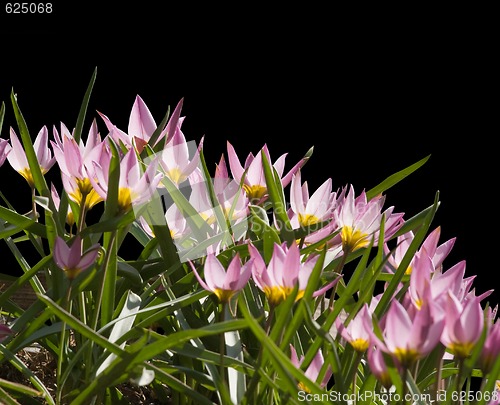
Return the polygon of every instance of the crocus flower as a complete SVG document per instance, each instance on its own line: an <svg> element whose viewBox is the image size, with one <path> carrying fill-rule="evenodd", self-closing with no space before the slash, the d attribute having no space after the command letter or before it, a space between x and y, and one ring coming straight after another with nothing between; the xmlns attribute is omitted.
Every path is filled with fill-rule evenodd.
<svg viewBox="0 0 500 405"><path fill-rule="evenodd" d="M301 183L301 171L299 169L292 177L290 189L290 202L291 208L289 212L291 224L294 229L301 227L307 227L331 219L336 202L336 193L332 191L332 180L328 179L310 196L307 182Z"/></svg>
<svg viewBox="0 0 500 405"><path fill-rule="evenodd" d="M34 182L33 178L26 155L26 153L13 128L10 129L11 152L7 155L7 159L12 167L25 178L29 185L33 188ZM48 147L48 131L46 126L43 126L37 136L33 145L35 152L42 174L45 174L53 165L55 161L51 151Z"/></svg>
<svg viewBox="0 0 500 405"><path fill-rule="evenodd" d="M446 320L443 332L442 331L441 341L450 351L456 358L464 359L470 355L473 348L480 337L484 326L484 318L483 311L478 298L476 297L463 303L451 292L448 292L446 311Z"/></svg>
<svg viewBox="0 0 500 405"><path fill-rule="evenodd" d="M486 339L481 352L480 359L481 368L484 375L488 374L491 370L495 361L500 355L500 323L497 322L492 325L488 327Z"/></svg>
<svg viewBox="0 0 500 405"><path fill-rule="evenodd" d="M186 220L183 214L178 208L176 204L172 204L166 211L164 216L170 232L172 239L175 240L182 238L186 234L188 229L190 229L186 227ZM139 222L144 231L151 237L155 237L154 232L150 225L143 216L139 216Z"/></svg>
<svg viewBox="0 0 500 405"><path fill-rule="evenodd" d="M367 352L367 357L368 365L371 371L375 377L381 384L384 388L388 390L392 385L392 381L390 375L389 370L385 361L382 351L374 345L370 345Z"/></svg>
<svg viewBox="0 0 500 405"><path fill-rule="evenodd" d="M456 238L452 238L438 246L438 243L441 231L441 227L437 226L426 238L417 252L417 254L425 249L427 255L431 258L433 265L433 269L441 269L443 261L449 254L455 242ZM393 253L389 255L390 249L387 243L384 244L384 250L388 258L386 267L385 267L388 272L393 273L398 268L414 238L414 233L410 231L402 235L398 236L396 246ZM415 263L414 263L416 255L414 255L408 267L405 271L407 275L411 274Z"/></svg>
<svg viewBox="0 0 500 405"><path fill-rule="evenodd" d="M218 202L226 215L227 219L231 221L237 222L247 217L249 210L248 206L249 202L248 198L237 182L230 178L224 156L223 154L216 168L215 174L213 179L214 191L217 197Z"/></svg>
<svg viewBox="0 0 500 405"><path fill-rule="evenodd" d="M331 378L333 374L331 367L329 365L321 381L317 381L320 375L321 370L324 365L324 357L320 348L311 362L306 369L304 373L306 377L310 379L311 381L319 383L320 387L322 388L326 387ZM302 364L304 359L303 355L299 358L295 349L294 346L290 345L291 356L290 359L292 363L298 368L300 368ZM307 388L303 383L299 383L299 388L304 391L309 392Z"/></svg>
<svg viewBox="0 0 500 405"><path fill-rule="evenodd" d="M83 201L86 209L90 209L104 199L95 191L90 179L95 177L94 172L94 163L96 162L103 166L108 166L111 158L111 154L102 141L98 131L96 121L94 120L89 130L88 136L85 144L81 139L78 144L73 136L64 124L61 123L61 136L54 127L54 136L55 140L52 144L55 158L61 171L61 175L63 186L70 199L80 206Z"/></svg>
<svg viewBox="0 0 500 405"><path fill-rule="evenodd" d="M66 274L69 280L73 280L77 275L91 266L96 260L98 256L100 247L100 244L95 244L90 247L84 252L82 252L82 242L81 237L77 235L70 246L67 245L63 238L57 236L55 241L53 254L54 260L58 267L62 269Z"/></svg>
<svg viewBox="0 0 500 405"><path fill-rule="evenodd" d="M286 154L281 155L273 164L266 144L255 156L251 152L247 157L243 166L241 164L234 148L228 141L227 143L227 150L230 169L234 179L239 185L244 178L243 187L250 201L254 204L259 204L263 202L267 199L267 187L264 173L262 153L264 154L269 162L274 168L280 177L283 187L285 187L290 183L292 175L307 162L307 158L302 159L285 175L283 176Z"/></svg>
<svg viewBox="0 0 500 405"><path fill-rule="evenodd" d="M113 140L118 144L122 143L129 148L135 148L139 155L143 150L145 145L149 143L151 137L157 128L157 125L149 109L143 99L138 94L134 101L130 114L127 132L125 132L115 126L105 114L98 112L108 129ZM166 126L161 132L156 141L155 145L167 135L167 142L172 136L174 131L178 124L180 114L183 102L183 99L181 99L172 113Z"/></svg>
<svg viewBox="0 0 500 405"><path fill-rule="evenodd" d="M126 212L134 207L144 203L150 199L155 191L161 179L162 174L156 172L157 164L157 160L152 160L144 172L142 172L135 149L129 149L120 161L120 172L118 190L118 207L121 212ZM95 179L91 177L91 182L94 188L103 199L107 199L109 166L102 166L94 161L95 173Z"/></svg>
<svg viewBox="0 0 500 405"><path fill-rule="evenodd" d="M385 196L380 195L368 201L364 190L358 197L355 197L354 188L351 186L349 191L343 200L339 202L338 207L334 212L335 223L341 231L341 237L343 249L350 252L368 246L373 236L375 244L377 242L383 215L385 214L385 220L384 235L386 240L392 236L402 225L403 213L393 213L394 207L389 207L382 213L383 205L385 201Z"/></svg>
<svg viewBox="0 0 500 405"><path fill-rule="evenodd" d="M433 350L439 342L444 325L444 320L442 315L436 308L432 308L430 303L424 305L412 316L398 300L393 300L386 315L382 342L374 332L370 334L374 344L382 350L390 355L397 364L404 368L408 368L417 360L425 356Z"/></svg>
<svg viewBox="0 0 500 405"><path fill-rule="evenodd" d="M251 275L251 269L252 259L242 265L239 254L237 252L230 262L226 271L221 263L214 254L208 254L204 266L204 275L206 282L200 276L192 262L189 261L195 275L200 284L205 290L213 292L218 298L221 303L226 303L239 291L246 285Z"/></svg>
<svg viewBox="0 0 500 405"><path fill-rule="evenodd" d="M274 306L278 305L290 295L298 284L297 300L303 297L309 278L319 256L311 255L302 263L299 249L296 242L294 240L288 248L286 242L281 244L275 243L272 256L267 267L263 258L258 250L253 244L249 243L248 247L250 255L254 260L252 267L252 273L253 279L257 285L265 294L270 304ZM333 287L340 278L339 276L330 283L314 292L313 296L316 297L324 293L329 289Z"/></svg>
<svg viewBox="0 0 500 405"><path fill-rule="evenodd" d="M11 147L8 141L2 138L0 138L0 167L2 166L5 161L8 154L11 150Z"/></svg>
<svg viewBox="0 0 500 405"><path fill-rule="evenodd" d="M362 353L368 349L370 342L370 333L366 328L371 322L371 316L367 305L364 305L348 324L346 327L339 317L335 321L335 325L342 338L350 344L355 351Z"/></svg>
<svg viewBox="0 0 500 405"><path fill-rule="evenodd" d="M460 262L443 272L439 269L436 269L431 257L428 255L425 249L415 256L413 262L413 269L410 278L408 293L414 305L418 308L422 305L428 286L430 290L429 298L435 302L443 304L446 299L446 293L450 290L453 294L458 295L462 288L463 279L465 272L465 261Z"/></svg>
<svg viewBox="0 0 500 405"><path fill-rule="evenodd" d="M173 133L166 143L159 155L159 162L160 166L163 171L165 176L169 178L177 187L182 183L187 180L190 175L198 168L199 159L199 155L203 145L203 136L197 148L193 152L191 157L190 154L189 145L195 143L188 143L185 138L184 134L180 129L185 117L181 117L178 121L176 128L172 128Z"/></svg>

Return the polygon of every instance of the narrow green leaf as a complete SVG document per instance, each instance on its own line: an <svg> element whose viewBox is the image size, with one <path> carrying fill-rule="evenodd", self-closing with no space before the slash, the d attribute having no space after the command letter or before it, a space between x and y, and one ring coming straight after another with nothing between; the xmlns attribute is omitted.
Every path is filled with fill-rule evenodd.
<svg viewBox="0 0 500 405"><path fill-rule="evenodd" d="M5 379L0 378L0 386L9 390L10 391L14 391L23 394L31 396L40 397L44 395L41 392L34 389L30 387L14 382L5 380Z"/></svg>
<svg viewBox="0 0 500 405"><path fill-rule="evenodd" d="M79 112L76 123L75 129L73 135L73 137L78 144L81 138L82 132L83 127L87 110L90 97L95 82L97 71L97 66L92 75L83 99Z"/></svg>
<svg viewBox="0 0 500 405"><path fill-rule="evenodd" d="M273 365L279 375L282 390L294 398L298 398L298 382L300 382L308 389L311 394L317 394L320 399L320 403L329 404L330 402L323 398L324 391L316 384L306 377L303 371L295 367L288 356L283 353L277 345L269 338L261 327L248 311L247 307L243 304L243 300L238 300L239 306L244 318L248 321L248 325L257 339L263 346L273 360Z"/></svg>
<svg viewBox="0 0 500 405"><path fill-rule="evenodd" d="M13 226L14 227L8 227L0 230L0 238L5 238L12 235L24 230L39 236L46 238L47 236L46 229L45 225L42 224L35 221L31 218L27 216L19 214L15 211L6 207L0 206L0 217Z"/></svg>
<svg viewBox="0 0 500 405"><path fill-rule="evenodd" d="M265 153L261 153L264 173L270 201L272 204L274 213L280 229L279 228L283 241L284 239L289 245L295 238L294 232L287 214L287 210L280 177L269 161Z"/></svg>
<svg viewBox="0 0 500 405"><path fill-rule="evenodd" d="M118 211L118 194L119 188L120 166L120 159L119 152L115 143L112 138L108 138L108 139L112 155L111 160L109 166L109 172L107 193L105 203L105 208L102 219L106 220L115 216Z"/></svg>
<svg viewBox="0 0 500 405"><path fill-rule="evenodd" d="M119 346L110 341L105 337L97 333L88 326L62 308L50 298L42 294L37 294L39 299L46 304L47 308L75 330L78 333L90 340L106 349L119 357L124 355L125 353Z"/></svg>
<svg viewBox="0 0 500 405"><path fill-rule="evenodd" d="M14 398L9 395L8 392L7 392L1 388L2 384L1 384L3 380L0 380L0 397L5 401L4 404L7 405L20 405L20 403Z"/></svg>
<svg viewBox="0 0 500 405"><path fill-rule="evenodd" d="M396 184L415 171L427 162L431 155L429 155L408 167L388 177L377 186L367 191L366 194L367 199L370 200L374 197L384 192Z"/></svg>
<svg viewBox="0 0 500 405"><path fill-rule="evenodd" d="M131 329L135 320L139 308L141 304L141 300L139 296L130 291L129 290L125 304L119 316L119 321L115 323L108 338L109 342L115 343ZM97 377L102 371L108 367L117 356L111 352L99 367L96 372ZM125 341L119 345L123 349L125 346Z"/></svg>
<svg viewBox="0 0 500 405"><path fill-rule="evenodd" d="M2 101L0 109L0 134L3 126L3 125L5 113L5 102Z"/></svg>

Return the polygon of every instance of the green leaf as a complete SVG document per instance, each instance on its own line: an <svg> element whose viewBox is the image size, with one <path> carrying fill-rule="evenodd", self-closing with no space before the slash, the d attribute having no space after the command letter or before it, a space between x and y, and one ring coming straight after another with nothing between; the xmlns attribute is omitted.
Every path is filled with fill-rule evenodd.
<svg viewBox="0 0 500 405"><path fill-rule="evenodd" d="M76 125L74 130L73 137L78 144L79 144L81 137L83 127L87 110L90 97L94 84L96 78L97 70L96 66L93 73L84 96L80 109L77 119Z"/></svg>
<svg viewBox="0 0 500 405"><path fill-rule="evenodd" d="M428 156L422 159L410 166L388 177L377 186L367 191L366 194L367 200L370 200L374 197L381 194L396 184L415 171L428 161L431 155Z"/></svg>
<svg viewBox="0 0 500 405"><path fill-rule="evenodd" d="M5 104L3 101L0 108L0 134L3 126L3 125L5 113Z"/></svg>
<svg viewBox="0 0 500 405"><path fill-rule="evenodd" d="M262 152L262 161L265 178L270 201L271 201L276 219L278 223L279 230L283 240L290 244L295 238L294 232L289 220L287 213L285 198L284 196L282 183L279 175L269 161L265 153Z"/></svg>
<svg viewBox="0 0 500 405"><path fill-rule="evenodd" d="M0 206L0 217L10 224L11 226L4 227L0 227L0 239L6 238L17 233L21 231L28 231L36 235L46 238L47 234L45 225L42 224L35 221L31 218L27 216L19 214L15 211L11 209Z"/></svg>
<svg viewBox="0 0 500 405"><path fill-rule="evenodd" d="M280 386L284 392L290 395L291 398L298 398L298 382L300 382L308 389L311 394L317 394L320 399L320 403L327 404L331 403L326 398L322 401L324 392L320 387L305 376L304 372L295 366L287 355L281 351L279 347L275 344L248 311L247 307L243 304L243 300L238 300L239 306L244 318L248 321L248 325L255 337L263 346L272 359L274 368L277 372L281 382Z"/></svg>
<svg viewBox="0 0 500 405"><path fill-rule="evenodd" d="M119 319L114 325L108 338L109 341L115 343L131 329L135 320L137 312L139 309L141 304L141 300L139 296L130 291L129 292L126 301L118 318ZM96 372L97 377L102 371L108 367L117 356L111 352L100 365ZM119 346L123 349L125 346L125 342L121 342Z"/></svg>

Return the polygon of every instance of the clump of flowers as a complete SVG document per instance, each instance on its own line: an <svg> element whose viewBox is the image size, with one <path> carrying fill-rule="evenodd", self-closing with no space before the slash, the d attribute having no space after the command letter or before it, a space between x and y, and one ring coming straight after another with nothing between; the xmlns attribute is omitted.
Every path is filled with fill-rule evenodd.
<svg viewBox="0 0 500 405"><path fill-rule="evenodd" d="M112 123L117 119L98 112L87 132L83 130L89 96L95 80L94 73L74 130L44 126L33 141L14 92L10 100L18 128L8 128L9 137L0 137L0 166L23 177L31 191L31 211L22 213L0 192L0 237L5 243L1 255L12 254L23 273L0 292L0 365L12 364L27 379L22 383L9 381L0 374L0 397L7 403L33 403L38 400L51 404L127 403L127 388L148 389L159 403L199 404L372 403L414 403L499 403L496 381L500 380L500 337L496 311L486 300L493 290L476 295L472 277L465 277L465 262L446 263L456 239L440 242L441 227L431 225L439 205L439 193L427 208L409 219L394 206L385 207L386 195L391 187L425 164L429 156L381 179L381 183L366 191L349 184L335 187L335 172L313 190L304 179L312 148L297 162L288 163L286 152L276 158L266 145L252 152L238 150L228 141L226 154L213 166L204 160L203 145L210 140L188 141L181 128L183 99L158 125L142 97L135 97L126 132ZM19 353L35 346L54 359L53 385L37 377ZM37 299L26 309L14 299L17 290L29 285ZM0 131L6 109L1 105ZM128 242L140 246L136 255Z"/></svg>

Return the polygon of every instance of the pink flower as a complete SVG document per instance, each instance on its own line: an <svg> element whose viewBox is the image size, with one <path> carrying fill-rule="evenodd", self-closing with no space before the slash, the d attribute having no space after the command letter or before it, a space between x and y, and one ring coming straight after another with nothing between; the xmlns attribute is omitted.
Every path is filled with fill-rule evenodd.
<svg viewBox="0 0 500 405"><path fill-rule="evenodd" d="M0 167L2 166L5 161L7 156L11 150L11 147L8 141L4 139L0 138Z"/></svg>
<svg viewBox="0 0 500 405"><path fill-rule="evenodd" d="M386 315L382 342L374 332L370 333L374 343L383 351L389 354L398 365L406 368L410 366L417 360L431 352L439 342L444 325L444 320L442 315L434 308L429 304L424 305L412 316L399 301L393 300Z"/></svg>
<svg viewBox="0 0 500 405"><path fill-rule="evenodd" d="M367 305L365 304L348 324L345 326L341 319L337 318L335 321L335 325L338 331L345 340L358 352L364 352L368 349L370 342L370 331L366 329L369 324L371 324L371 316Z"/></svg>
<svg viewBox="0 0 500 405"><path fill-rule="evenodd" d="M302 159L285 175L283 175L286 154L281 155L273 164L266 144L262 148L255 157L251 152L247 157L243 166L241 164L234 148L228 141L227 143L228 160L231 172L238 185L244 177L243 187L250 201L254 204L259 204L263 202L267 199L267 187L265 179L263 161L262 155L264 154L269 162L274 168L280 177L283 187L287 186L291 180L291 176L301 167L306 163L307 158Z"/></svg>
<svg viewBox="0 0 500 405"><path fill-rule="evenodd" d="M294 229L313 225L331 219L333 215L333 211L336 205L336 193L332 191L332 179L327 179L310 197L307 182L301 183L301 171L299 169L292 177L290 191L290 202L291 208L289 214L291 217L291 223Z"/></svg>
<svg viewBox="0 0 500 405"><path fill-rule="evenodd" d="M237 252L230 262L226 271L221 263L214 254L208 254L204 266L204 274L206 283L201 277L190 260L189 262L195 275L200 284L205 290L213 292L218 298L220 302L226 303L239 291L246 285L251 275L251 269L252 259L242 265L239 254Z"/></svg>
<svg viewBox="0 0 500 405"><path fill-rule="evenodd" d="M486 339L484 344L482 350L480 358L481 366L484 374L488 374L491 370L493 366L494 362L500 355L500 323L496 322L488 328Z"/></svg>
<svg viewBox="0 0 500 405"><path fill-rule="evenodd" d="M100 244L95 244L90 247L84 252L82 254L82 240L78 234L74 239L72 245L69 247L61 237L57 236L55 242L53 255L56 265L64 271L69 279L72 280L79 274L91 266L96 260L98 256L100 247Z"/></svg>
<svg viewBox="0 0 500 405"><path fill-rule="evenodd" d="M54 127L54 134L55 142L52 143L55 158L61 171L61 175L63 186L70 199L80 206L84 202L86 209L90 209L103 200L93 187L91 181L94 177L94 163L98 163L103 166L108 166L111 158L110 151L106 148L106 144L102 142L98 131L96 121L94 120L89 130L86 144L81 139L78 144L65 125L61 123L61 133L62 139Z"/></svg>
<svg viewBox="0 0 500 405"><path fill-rule="evenodd" d="M404 213L393 213L393 206L382 212L383 205L385 201L385 197L380 195L368 201L364 191L357 197L354 196L354 188L351 186L347 195L343 200L339 202L338 207L334 212L335 223L340 231L343 249L350 252L368 246L372 238L374 238L374 243L377 243L379 235L383 214L385 214L385 230L384 235L386 240L392 236L403 224L402 220Z"/></svg>
<svg viewBox="0 0 500 405"><path fill-rule="evenodd" d="M484 317L479 298L475 297L462 304L452 292L448 292L446 311L446 320L443 332L441 337L441 341L451 352L457 358L463 359L469 356L474 346L480 337L484 326Z"/></svg>
<svg viewBox="0 0 500 405"><path fill-rule="evenodd" d="M376 378L382 385L382 386L388 390L392 385L392 381L390 375L389 370L385 361L382 351L374 345L371 345L368 349L367 354L367 358L369 367L371 371Z"/></svg>
<svg viewBox="0 0 500 405"><path fill-rule="evenodd" d="M252 273L253 279L257 285L265 294L271 305L277 306L290 295L298 283L298 292L295 300L302 298L314 267L319 256L309 256L305 261L301 261L300 252L297 244L294 240L288 248L286 242L281 244L275 243L272 256L267 267L263 258L257 248L251 242L248 246L250 257L254 259L252 267ZM313 296L316 297L324 293L329 289L333 287L340 278L339 276L330 283L314 292Z"/></svg>
<svg viewBox="0 0 500 405"><path fill-rule="evenodd" d="M203 146L203 137L194 152L189 150L190 143L187 142L181 128L184 118L179 118L176 128L171 128L172 133L163 148L159 154L159 163L164 175L170 179L177 187L186 180L198 168L200 152Z"/></svg>
<svg viewBox="0 0 500 405"><path fill-rule="evenodd" d="M29 185L33 188L34 182L25 151L14 130L11 127L10 131L11 151L7 154L7 159L12 167L25 178ZM42 174L44 174L52 167L55 162L55 160L48 146L48 133L47 128L45 125L39 132L33 145Z"/></svg>
<svg viewBox="0 0 500 405"><path fill-rule="evenodd" d="M319 349L315 356L309 365L306 369L304 373L307 378L314 382L318 382L321 388L326 387L333 374L331 367L329 365L321 381L317 381L321 371L325 362L321 349ZM304 356L298 357L296 350L294 346L290 345L291 357L291 362L299 369L304 359ZM309 391L303 383L299 383L299 388L305 391Z"/></svg>
<svg viewBox="0 0 500 405"><path fill-rule="evenodd" d="M441 227L438 227L428 235L417 253L417 254L425 250L427 255L432 259L433 269L442 269L442 264L444 260L449 254L455 242L456 238L451 239L438 246L438 243L441 231ZM391 273L394 273L403 259L410 245L414 238L414 233L411 231L397 237L397 244L393 253L389 256L390 250L386 242L384 246L385 253L389 255L386 270ZM408 267L405 272L405 274L411 274L415 263L415 259L417 255L414 255Z"/></svg>
<svg viewBox="0 0 500 405"><path fill-rule="evenodd" d="M152 196L161 179L162 174L156 172L157 164L156 160L151 161L143 173L136 154L135 149L129 149L120 161L120 171L118 195L118 207L121 212L127 212L133 207L147 202ZM103 199L107 199L109 170L109 166L102 166L94 161L95 173L95 178L90 179L94 188Z"/></svg>

